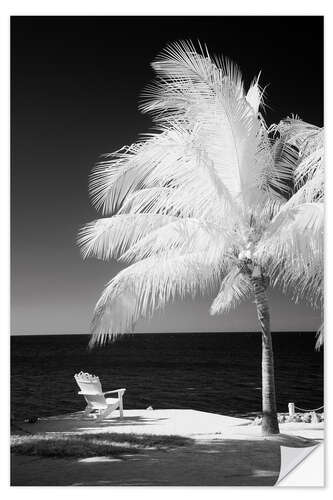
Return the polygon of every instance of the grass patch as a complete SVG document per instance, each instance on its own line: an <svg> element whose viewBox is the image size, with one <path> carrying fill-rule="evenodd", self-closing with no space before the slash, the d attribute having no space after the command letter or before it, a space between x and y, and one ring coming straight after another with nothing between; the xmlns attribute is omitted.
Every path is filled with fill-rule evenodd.
<svg viewBox="0 0 333 500"><path fill-rule="evenodd" d="M150 449L167 450L171 448L188 445L193 443L192 439L179 436L142 435L132 434L104 433L74 434L53 433L45 434L23 435L15 435L11 436L11 452L16 454L45 457L64 458L84 458L98 456L120 456L124 454L137 453L141 450Z"/></svg>
<svg viewBox="0 0 333 500"><path fill-rule="evenodd" d="M117 433L109 433L103 435L107 435L113 441L119 443L123 443L124 441L132 445L136 445L140 447L152 447L161 448L178 447L188 445L193 443L193 439L181 436L173 435L161 435L145 434L123 433L125 434ZM98 436L103 436L102 432L100 435Z"/></svg>

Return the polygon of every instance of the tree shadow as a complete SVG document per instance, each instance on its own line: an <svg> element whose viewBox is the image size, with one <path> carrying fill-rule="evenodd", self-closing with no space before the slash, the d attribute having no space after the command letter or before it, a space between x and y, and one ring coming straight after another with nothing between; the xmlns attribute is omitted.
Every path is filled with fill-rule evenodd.
<svg viewBox="0 0 333 500"><path fill-rule="evenodd" d="M94 419L93 417L84 415L84 412L79 412L57 416L54 416L39 420L35 423L24 423L20 424L22 429L26 432L31 433L54 432L65 432L96 431L106 429L135 426L152 426L157 425L162 421L168 420L168 417L158 417L150 418L143 416L126 416L126 412L123 418L121 418L117 415L118 411L117 410L107 418L103 420Z"/></svg>
<svg viewBox="0 0 333 500"><path fill-rule="evenodd" d="M131 456L130 451L127 456L123 455L121 461L109 461L102 457L91 460L84 460L44 459L37 462L29 462L28 457L15 457L13 461L12 474L12 485L64 485L101 486L111 485L184 486L270 486L274 485L279 475L280 465L280 444L262 441L228 439L216 441L199 442L167 451L155 450L147 450Z"/></svg>

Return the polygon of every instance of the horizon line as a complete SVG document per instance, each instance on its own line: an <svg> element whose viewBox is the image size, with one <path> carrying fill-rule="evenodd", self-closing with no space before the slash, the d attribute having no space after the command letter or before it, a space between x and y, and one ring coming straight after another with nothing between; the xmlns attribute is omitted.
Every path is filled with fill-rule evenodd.
<svg viewBox="0 0 333 500"><path fill-rule="evenodd" d="M244 331L240 330L238 331L211 331L213 332L207 331L169 332L135 332L129 333L119 334L119 336L130 335L169 335L173 334L177 335L184 334L218 334L251 333L260 334L262 333L258 330ZM93 334L87 333L10 333L10 337L36 336L58 336L81 335L85 335L90 336ZM311 333L316 334L316 330L274 330L270 333Z"/></svg>

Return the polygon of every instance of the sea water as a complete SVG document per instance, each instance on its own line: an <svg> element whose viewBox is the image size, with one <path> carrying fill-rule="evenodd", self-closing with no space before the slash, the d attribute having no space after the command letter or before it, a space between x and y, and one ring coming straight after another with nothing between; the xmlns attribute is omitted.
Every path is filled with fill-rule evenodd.
<svg viewBox="0 0 333 500"><path fill-rule="evenodd" d="M124 408L143 409L151 406L155 409L177 408L198 410L234 416L245 416L260 413L261 405L261 338L259 333L186 333L172 334L148 334L126 335L105 347L87 350L89 335L44 335L11 337L11 416L19 420L32 416L48 416L82 410L85 406L73 376L81 370L98 375L105 391L125 387ZM287 412L288 402L294 402L297 406L308 409L319 407L323 404L323 352L315 351L315 333L280 332L273 334L278 412Z"/></svg>

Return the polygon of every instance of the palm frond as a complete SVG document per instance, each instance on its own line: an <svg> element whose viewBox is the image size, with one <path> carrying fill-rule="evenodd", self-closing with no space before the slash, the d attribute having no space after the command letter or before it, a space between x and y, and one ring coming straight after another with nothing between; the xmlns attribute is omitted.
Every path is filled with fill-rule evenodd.
<svg viewBox="0 0 333 500"><path fill-rule="evenodd" d="M306 202L317 201L322 199L324 195L324 130L318 130L318 132L313 134L302 148L300 161L295 173L295 182L298 195L301 190L303 201Z"/></svg>
<svg viewBox="0 0 333 500"><path fill-rule="evenodd" d="M246 97L247 102L249 103L255 114L256 115L258 115L260 108L264 106L263 98L264 94L264 90L259 86L259 81L260 73L252 82L247 92Z"/></svg>
<svg viewBox="0 0 333 500"><path fill-rule="evenodd" d="M142 173L142 177L138 179L138 173L135 168L135 161L136 157L146 144L138 143L128 147L124 147L112 154L104 155L105 159L97 164L90 175L89 191L93 205L105 215L114 213L124 200L132 186L136 187L144 178L145 173Z"/></svg>
<svg viewBox="0 0 333 500"><path fill-rule="evenodd" d="M323 235L324 213L324 204L319 202L315 203L307 203L301 204L295 207L290 207L286 204L283 205L277 215L271 221L262 237L260 244L262 248L267 247L272 240L275 243L287 241L292 242L294 235L299 236L308 234L316 239L318 236L318 243Z"/></svg>
<svg viewBox="0 0 333 500"><path fill-rule="evenodd" d="M271 222L257 245L254 257L259 261L271 278L272 286L279 285L286 291L290 291L293 295L294 299L298 300L303 297L308 299L314 307L321 300L323 287L323 242L324 220L324 207L322 203L310 203L291 208L283 207Z"/></svg>
<svg viewBox="0 0 333 500"><path fill-rule="evenodd" d="M206 253L208 261L212 252L213 259L218 253L221 258L227 253L232 254L244 244L242 237L230 229L225 228L221 228L219 221L208 221L191 218L179 218L165 226L160 227L150 232L127 250L121 257L121 260L128 261L145 259L149 257L161 255L175 250L180 254L184 254L197 252Z"/></svg>
<svg viewBox="0 0 333 500"><path fill-rule="evenodd" d="M94 256L101 259L107 260L118 257L134 244L155 229L173 223L176 218L171 216L158 214L142 214L126 214L116 215L110 218L105 218L94 221L86 225L80 230L78 238L78 244L81 248L83 258Z"/></svg>
<svg viewBox="0 0 333 500"><path fill-rule="evenodd" d="M158 110L166 112L170 111L173 120L176 112L188 108L191 103L195 103L196 97L210 97L219 92L222 87L227 86L232 87L237 96L243 96L244 92L241 72L236 64L223 57L211 57L206 46L202 48L200 42L198 51L191 41L181 41L167 45L165 49L152 64L158 78L157 83L148 87L143 95L144 101L141 107L143 112L154 112Z"/></svg>
<svg viewBox="0 0 333 500"><path fill-rule="evenodd" d="M185 126L178 124L166 128L161 134L154 134L144 142L119 154L99 166L92 175L92 194L97 208L103 208L104 213L111 212L124 203L124 199L131 203L133 196L140 199L140 209L151 210L155 203L151 204L151 195L158 201L157 193L166 194L168 198L173 188L173 199L178 195L184 208L191 206L187 211L186 215L195 208L195 200L199 203L199 210L201 214L206 204L206 211L211 212L213 204L215 209L216 203L226 203L233 206L235 212L235 204L229 191L229 186L224 183L224 178L220 176L215 165L205 152L201 145L200 127L195 127L189 132ZM159 203L158 212L163 211L163 204ZM189 200L194 202L190 205Z"/></svg>
<svg viewBox="0 0 333 500"><path fill-rule="evenodd" d="M217 255L208 261L206 253L197 253L180 255L175 252L163 256L147 258L130 266L119 273L109 282L96 306L92 324L92 335L91 344L104 342L120 334L132 332L135 324L140 317L151 317L155 310L163 308L168 301L173 301L176 297L183 298L187 295L193 297L199 293L203 294L215 289L219 282L225 263L222 264Z"/></svg>
<svg viewBox="0 0 333 500"><path fill-rule="evenodd" d="M216 173L233 196L242 196L243 189L260 182L266 168L266 162L262 160L262 151L270 145L262 140L263 123L256 114L262 101L262 92L259 88L258 79L253 82L247 94L244 93L241 74L237 66L224 59L211 58L207 52L196 53L193 45L185 42L181 42L168 47L153 66L160 77L155 88L151 86L146 94L146 101L142 107L143 111L157 113L156 120L169 123L183 123L191 129L196 126L200 131L196 145L212 163Z"/></svg>
<svg viewBox="0 0 333 500"><path fill-rule="evenodd" d="M318 127L303 121L297 118L289 118L282 121L278 124L270 127L270 132L273 132L275 136L278 135L274 146L280 157L278 166L282 168L286 176L287 185L291 186L297 198L289 202L294 205L302 199L302 202L318 201L323 195L324 187L324 130ZM290 172L290 178L288 183L288 169ZM281 145L283 148L281 152Z"/></svg>
<svg viewBox="0 0 333 500"><path fill-rule="evenodd" d="M324 323L322 323L322 324L316 333L316 336L317 338L315 346L316 350L320 350L320 349L324 344Z"/></svg>
<svg viewBox="0 0 333 500"><path fill-rule="evenodd" d="M272 146L272 155L274 167L271 173L268 183L277 193L281 193L285 198L289 198L293 192L295 179L295 173L299 160L299 154L297 149L287 141L285 136L282 135L274 140Z"/></svg>
<svg viewBox="0 0 333 500"><path fill-rule="evenodd" d="M312 141L313 138L317 136L321 129L315 125L305 122L297 117L289 117L276 124L272 125L270 128L271 131L285 137L285 140L294 146L301 151L307 147L308 143Z"/></svg>
<svg viewBox="0 0 333 500"><path fill-rule="evenodd" d="M252 290L250 280L248 276L242 273L238 267L234 266L224 278L221 284L220 289L210 308L210 312L212 315L227 312L232 308L236 307L240 301L247 299L251 296Z"/></svg>

